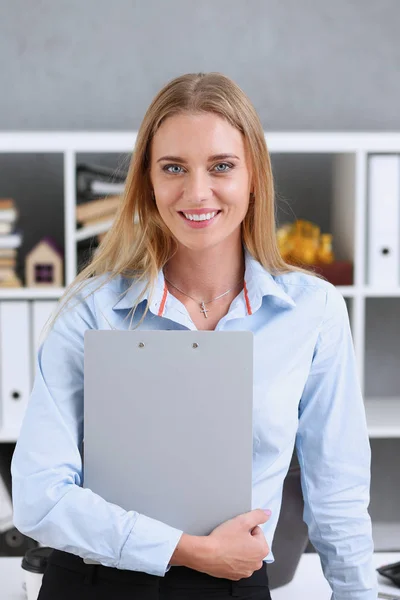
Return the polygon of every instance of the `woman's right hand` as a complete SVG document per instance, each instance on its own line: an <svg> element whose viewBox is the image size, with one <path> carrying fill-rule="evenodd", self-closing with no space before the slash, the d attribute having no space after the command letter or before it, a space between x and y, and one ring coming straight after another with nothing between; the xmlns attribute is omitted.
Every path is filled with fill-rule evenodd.
<svg viewBox="0 0 400 600"><path fill-rule="evenodd" d="M270 517L261 509L255 509L249 512L241 514L223 523L214 529L208 536L212 550L202 566L201 571L209 574L214 577L225 578L235 581L249 577L262 567L262 559L267 556L270 550L262 530L258 525L266 522Z"/></svg>

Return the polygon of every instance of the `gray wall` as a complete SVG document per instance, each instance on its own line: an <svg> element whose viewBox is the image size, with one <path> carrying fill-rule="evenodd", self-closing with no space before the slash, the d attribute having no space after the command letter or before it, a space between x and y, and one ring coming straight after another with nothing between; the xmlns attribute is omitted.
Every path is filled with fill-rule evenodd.
<svg viewBox="0 0 400 600"><path fill-rule="evenodd" d="M251 98L266 130L400 130L400 79L397 74L400 57L399 33L400 3L396 0L203 0L0 0L0 130L114 130L137 129L150 100L168 80L183 73L201 71L221 71L235 80Z"/></svg>

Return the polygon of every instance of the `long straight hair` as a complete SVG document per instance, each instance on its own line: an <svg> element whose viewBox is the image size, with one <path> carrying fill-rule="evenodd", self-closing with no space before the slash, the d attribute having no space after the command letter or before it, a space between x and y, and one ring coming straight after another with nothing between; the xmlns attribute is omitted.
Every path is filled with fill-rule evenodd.
<svg viewBox="0 0 400 600"><path fill-rule="evenodd" d="M169 117L182 113L213 113L223 118L241 133L249 153L253 176L252 184L254 196L241 226L243 244L254 258L267 270L274 275L295 271L320 276L312 271L286 263L280 253L277 242L275 216L275 191L270 158L262 125L252 103L240 87L228 77L218 72L185 74L174 79L161 89L150 104L139 129L129 167L124 190L113 224L97 248L89 262L68 286L60 299L59 308L48 327L53 324L61 311L62 305L78 294L89 278L103 276L97 290L118 275L137 281L144 281L145 285L132 308L132 316L147 291L151 299L158 273L177 251L177 241L163 221L153 200L149 171L150 163L151 142L160 125ZM148 309L148 303L140 322L144 319Z"/></svg>

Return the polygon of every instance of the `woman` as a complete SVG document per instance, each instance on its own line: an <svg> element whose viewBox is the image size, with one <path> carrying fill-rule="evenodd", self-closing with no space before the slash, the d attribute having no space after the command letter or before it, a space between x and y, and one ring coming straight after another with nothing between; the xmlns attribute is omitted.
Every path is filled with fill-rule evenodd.
<svg viewBox="0 0 400 600"><path fill-rule="evenodd" d="M273 177L262 126L248 98L234 82L218 73L184 75L170 82L153 100L139 130L121 207L112 227L91 261L68 289L37 357L37 376L12 463L14 518L17 529L55 550L43 580L39 600L73 598L237 598L269 599L267 564L273 561L272 541L280 511L282 487L295 444L301 467L306 520L310 538L320 555L324 571L337 599L376 599L371 523L367 509L370 478L370 448L345 302L334 286L313 274L285 263L278 252L275 233ZM83 377L83 334L87 328L134 328L161 329L250 329L255 335L254 399L253 510L221 524L208 536L192 536L132 510L126 511L82 487ZM83 559L102 564L87 564Z"/></svg>

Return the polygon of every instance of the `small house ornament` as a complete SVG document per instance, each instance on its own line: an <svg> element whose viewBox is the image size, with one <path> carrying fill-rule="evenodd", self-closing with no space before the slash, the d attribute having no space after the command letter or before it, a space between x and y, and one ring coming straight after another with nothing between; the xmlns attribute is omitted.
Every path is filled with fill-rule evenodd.
<svg viewBox="0 0 400 600"><path fill-rule="evenodd" d="M63 252L54 239L50 236L46 236L39 241L27 255L25 261L25 278L27 287L63 287Z"/></svg>

